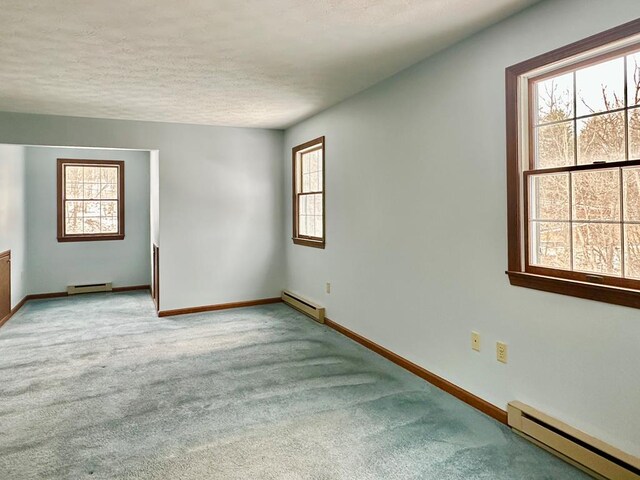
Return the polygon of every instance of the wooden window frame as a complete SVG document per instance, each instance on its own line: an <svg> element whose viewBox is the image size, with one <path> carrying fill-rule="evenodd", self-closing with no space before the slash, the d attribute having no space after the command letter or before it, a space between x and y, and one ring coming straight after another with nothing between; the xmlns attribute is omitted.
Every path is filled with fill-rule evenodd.
<svg viewBox="0 0 640 480"><path fill-rule="evenodd" d="M325 137L322 136L299 145L292 149L292 201L293 223L293 234L292 239L294 244L324 249L326 241L326 207L325 209L326 197L325 168ZM319 192L305 192L305 194L322 194L322 220L323 224L322 237L316 237L304 236L299 234L299 211L299 198L302 193L298 192L298 184L302 185L302 180L297 181L298 176L302 174L301 170L298 166L298 155L321 149L322 153L322 190Z"/></svg>
<svg viewBox="0 0 640 480"><path fill-rule="evenodd" d="M640 34L640 18L627 23L509 67L505 73L506 92L507 184L508 268L506 272L512 285L631 307L640 308L640 281L603 275L531 266L528 259L528 231L524 226L528 220L528 176L534 172L523 171L523 155L521 113L519 106L521 101L522 77L537 70L619 43ZM538 170L534 173L550 173L554 171L576 171L603 168L630 167L640 163L640 161L611 162L603 165L589 164L558 168ZM572 63L564 71L574 70L590 63L600 63L605 57L623 54L625 47L621 46L606 54L595 55L587 60ZM529 152L528 163L532 169L532 148L527 147ZM527 125L527 140L531 146L531 128ZM553 69L553 76L563 73L563 67ZM523 81L538 80L543 77L534 75ZM531 97L529 87L525 88L529 93L527 103ZM530 116L533 109L528 104Z"/></svg>
<svg viewBox="0 0 640 480"><path fill-rule="evenodd" d="M94 241L123 240L125 236L125 162L120 160L101 160L71 159L59 158L57 161L57 238L58 242L77 242ZM107 166L118 167L118 233L98 234L65 234L65 212L64 208L66 199L66 194L64 172L64 165L95 166Z"/></svg>

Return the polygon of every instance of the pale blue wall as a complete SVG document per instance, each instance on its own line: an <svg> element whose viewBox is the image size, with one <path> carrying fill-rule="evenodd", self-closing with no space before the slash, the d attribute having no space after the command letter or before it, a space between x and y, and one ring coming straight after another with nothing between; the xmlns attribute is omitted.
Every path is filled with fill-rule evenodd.
<svg viewBox="0 0 640 480"><path fill-rule="evenodd" d="M335 106L285 131L285 199L290 213L290 148L310 139L326 135L326 250L286 244L287 286L327 306L327 316L504 409L509 400L521 400L640 456L640 347L640 315L637 310L510 286L506 274L506 197L504 87L505 67L639 17L640 3L636 0L559 0L542 2ZM511 358L506 366L495 361L495 341L507 341ZM471 330L482 332L483 351L478 354L470 349ZM332 282L331 295L324 294L325 282ZM291 232L289 215L284 231Z"/></svg>
<svg viewBox="0 0 640 480"><path fill-rule="evenodd" d="M8 113L0 113L0 143L159 150L159 222L161 233L161 309L169 309L249 300L278 296L284 280L284 230L282 142L282 131L177 124L96 119Z"/></svg>
<svg viewBox="0 0 640 480"><path fill-rule="evenodd" d="M15 307L27 293L26 271L27 267L26 252L26 214L25 201L26 191L25 178L26 164L24 147L12 145L0 145L0 253L11 249L11 307Z"/></svg>
<svg viewBox="0 0 640 480"><path fill-rule="evenodd" d="M27 221L28 293L33 294L66 291L68 285L76 285L112 282L114 287L118 287L150 284L150 178L149 151L144 151L26 147L26 194ZM57 242L57 158L68 158L106 160L121 160L125 162L125 239L116 241L78 242Z"/></svg>

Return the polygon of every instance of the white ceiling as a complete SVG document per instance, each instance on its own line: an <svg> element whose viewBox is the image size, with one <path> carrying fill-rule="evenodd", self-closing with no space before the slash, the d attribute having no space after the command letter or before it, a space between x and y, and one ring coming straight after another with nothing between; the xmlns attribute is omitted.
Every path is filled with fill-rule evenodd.
<svg viewBox="0 0 640 480"><path fill-rule="evenodd" d="M0 0L0 110L77 116L271 128L283 128L332 105L413 64L427 56L537 1L534 0L91 0Z"/></svg>

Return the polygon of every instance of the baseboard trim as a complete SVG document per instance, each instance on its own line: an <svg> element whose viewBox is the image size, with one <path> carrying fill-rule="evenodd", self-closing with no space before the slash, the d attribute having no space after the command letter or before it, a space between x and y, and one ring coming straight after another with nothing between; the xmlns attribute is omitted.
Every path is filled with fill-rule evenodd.
<svg viewBox="0 0 640 480"><path fill-rule="evenodd" d="M237 308L270 304L282 302L281 297L273 297L275 298L270 298L246 301L220 304L209 305L167 310L162 310L158 312L158 317L163 317L180 315L213 311Z"/></svg>
<svg viewBox="0 0 640 480"><path fill-rule="evenodd" d="M151 290L151 286L149 285L136 285L134 286L114 287L112 288L112 292L123 292L141 290Z"/></svg>
<svg viewBox="0 0 640 480"><path fill-rule="evenodd" d="M28 296L25 296L9 313L9 314L2 319L0 321L0 327L2 327L14 314L18 312L26 302L28 300Z"/></svg>
<svg viewBox="0 0 640 480"><path fill-rule="evenodd" d="M353 340L417 376L459 399L496 420L506 425L507 423L507 412L494 405L414 363L357 333L325 317L325 325Z"/></svg>
<svg viewBox="0 0 640 480"><path fill-rule="evenodd" d="M28 300L33 300L48 299L55 298L64 297L68 296L68 294L65 290L65 292L52 292L48 293L32 294L26 296L27 301Z"/></svg>
<svg viewBox="0 0 640 480"><path fill-rule="evenodd" d="M16 313L22 308L27 301L34 300L50 299L54 298L67 297L69 293L65 292L49 292L51 293L30 294L25 296L11 311L7 316L0 321L0 328ZM115 287L111 291L117 293L138 290L150 290L150 285L138 285L134 286ZM112 292L104 292L108 294Z"/></svg>

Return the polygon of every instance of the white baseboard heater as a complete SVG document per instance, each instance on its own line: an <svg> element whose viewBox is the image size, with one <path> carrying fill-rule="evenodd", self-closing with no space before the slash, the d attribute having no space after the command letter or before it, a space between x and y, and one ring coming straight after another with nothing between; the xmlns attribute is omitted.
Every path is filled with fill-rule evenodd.
<svg viewBox="0 0 640 480"><path fill-rule="evenodd" d="M508 404L508 424L518 434L556 455L598 479L623 480L640 480L640 458L628 454L600 440L586 434L521 402L514 401Z"/></svg>
<svg viewBox="0 0 640 480"><path fill-rule="evenodd" d="M70 295L85 293L106 292L112 292L112 283L110 282L108 283L80 285L67 286L67 294Z"/></svg>
<svg viewBox="0 0 640 480"><path fill-rule="evenodd" d="M283 301L292 307L309 316L320 323L324 323L325 312L325 308L305 299L294 293L285 290L282 293L281 297Z"/></svg>

